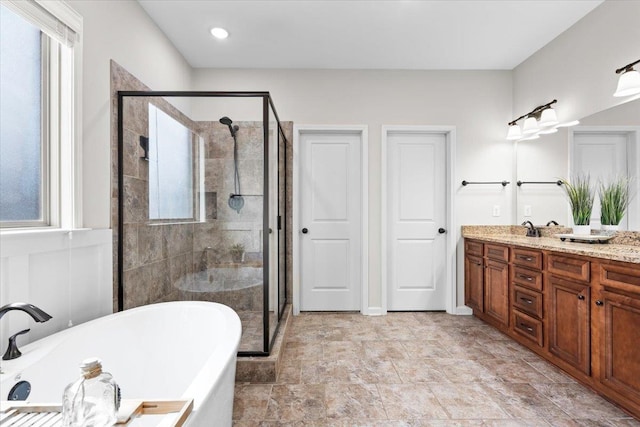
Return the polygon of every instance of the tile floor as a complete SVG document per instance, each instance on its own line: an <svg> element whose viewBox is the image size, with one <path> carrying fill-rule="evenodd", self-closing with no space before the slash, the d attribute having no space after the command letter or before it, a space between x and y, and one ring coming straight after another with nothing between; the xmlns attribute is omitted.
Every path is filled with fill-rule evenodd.
<svg viewBox="0 0 640 427"><path fill-rule="evenodd" d="M504 426L640 426L640 422L578 383L533 353L491 327L470 316L452 316L442 313L391 313L387 316L371 317L353 313L306 313L293 318L286 337L282 369L276 384L236 384L234 408L234 427L304 426Z"/></svg>

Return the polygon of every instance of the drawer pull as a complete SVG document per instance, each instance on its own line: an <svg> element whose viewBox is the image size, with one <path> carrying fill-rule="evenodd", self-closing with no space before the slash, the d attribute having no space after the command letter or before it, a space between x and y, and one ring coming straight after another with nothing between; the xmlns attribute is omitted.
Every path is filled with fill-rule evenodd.
<svg viewBox="0 0 640 427"><path fill-rule="evenodd" d="M523 301L528 304L532 304L533 302L532 300L527 298L521 297L521 301Z"/></svg>
<svg viewBox="0 0 640 427"><path fill-rule="evenodd" d="M522 260L530 262L533 261L533 258L529 256L519 255L518 258Z"/></svg>
<svg viewBox="0 0 640 427"><path fill-rule="evenodd" d="M577 294L579 295L577 296L579 300L585 300L585 296L581 294Z"/></svg>
<svg viewBox="0 0 640 427"><path fill-rule="evenodd" d="M520 322L519 327L520 327L527 330L527 331L532 332L535 330L531 327L526 325L527 324L521 323Z"/></svg>
<svg viewBox="0 0 640 427"><path fill-rule="evenodd" d="M529 276L521 274L519 274L518 277L524 280L531 281L533 281L533 278Z"/></svg>

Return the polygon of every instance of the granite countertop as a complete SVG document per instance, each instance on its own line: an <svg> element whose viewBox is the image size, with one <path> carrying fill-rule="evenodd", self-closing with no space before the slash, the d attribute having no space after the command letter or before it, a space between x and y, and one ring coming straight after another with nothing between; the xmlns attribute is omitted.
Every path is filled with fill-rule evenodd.
<svg viewBox="0 0 640 427"><path fill-rule="evenodd" d="M521 226L462 226L462 237L471 238L491 242L507 244L523 247L546 250L606 259L640 264L640 232L620 232L608 243L601 244L597 243L592 244L566 241L562 241L553 235L558 234L570 233L571 229L560 227L540 227L543 237L526 237L526 228Z"/></svg>

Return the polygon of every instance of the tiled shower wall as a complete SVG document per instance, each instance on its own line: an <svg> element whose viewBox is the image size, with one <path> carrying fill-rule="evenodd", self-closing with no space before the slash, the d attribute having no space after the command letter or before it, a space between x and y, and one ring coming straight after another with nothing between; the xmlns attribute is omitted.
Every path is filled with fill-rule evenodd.
<svg viewBox="0 0 640 427"><path fill-rule="evenodd" d="M182 279L207 268L232 266L228 248L235 243L243 243L247 252L245 266L261 267L262 217L262 197L247 196L242 210L238 213L227 206L228 195L233 192L233 140L227 127L217 122L193 122L164 99L153 99L154 104L204 139L206 211L206 223L148 224L148 163L141 158L143 153L138 143L140 135L148 135L148 98L126 98L124 111L125 137L124 176L125 211L123 267L124 271L124 309L157 302L190 299L211 300L211 293L200 294L182 291L176 284ZM238 141L239 167L243 194L258 195L262 193L262 122L235 122L240 128L237 135ZM112 84L112 226L114 234L114 254L117 254L117 205L117 90L151 90L112 60L111 66ZM257 288L252 291L224 292L214 299L238 310L262 310L262 290ZM291 146L293 126L292 122L282 122L287 140L287 160L291 165L292 153ZM114 310L117 310L117 257L114 255ZM285 219L290 258L291 228L291 213ZM290 208L291 176L287 179L286 204ZM290 302L291 285L287 284L287 293ZM281 192L286 189L281 181ZM286 279L292 280L289 272Z"/></svg>

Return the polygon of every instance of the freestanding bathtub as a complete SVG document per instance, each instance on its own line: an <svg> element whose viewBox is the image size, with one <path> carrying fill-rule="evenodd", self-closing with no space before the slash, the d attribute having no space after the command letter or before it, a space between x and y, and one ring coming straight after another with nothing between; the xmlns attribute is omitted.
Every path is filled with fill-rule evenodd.
<svg viewBox="0 0 640 427"><path fill-rule="evenodd" d="M241 334L241 322L236 313L228 307L217 303L185 301L147 305L106 316L57 333L22 347L23 356L14 360L1 362L0 387L0 400L6 400L10 390L18 381L28 381L31 385L31 392L27 400L34 403L60 403L65 386L80 376L79 365L82 360L94 356L102 359L104 370L111 373L121 389L123 399L194 399L194 406L186 424L191 427L208 426L232 426L236 356ZM136 420L136 426L146 424L145 419L153 426L171 421L171 417L146 416Z"/></svg>

